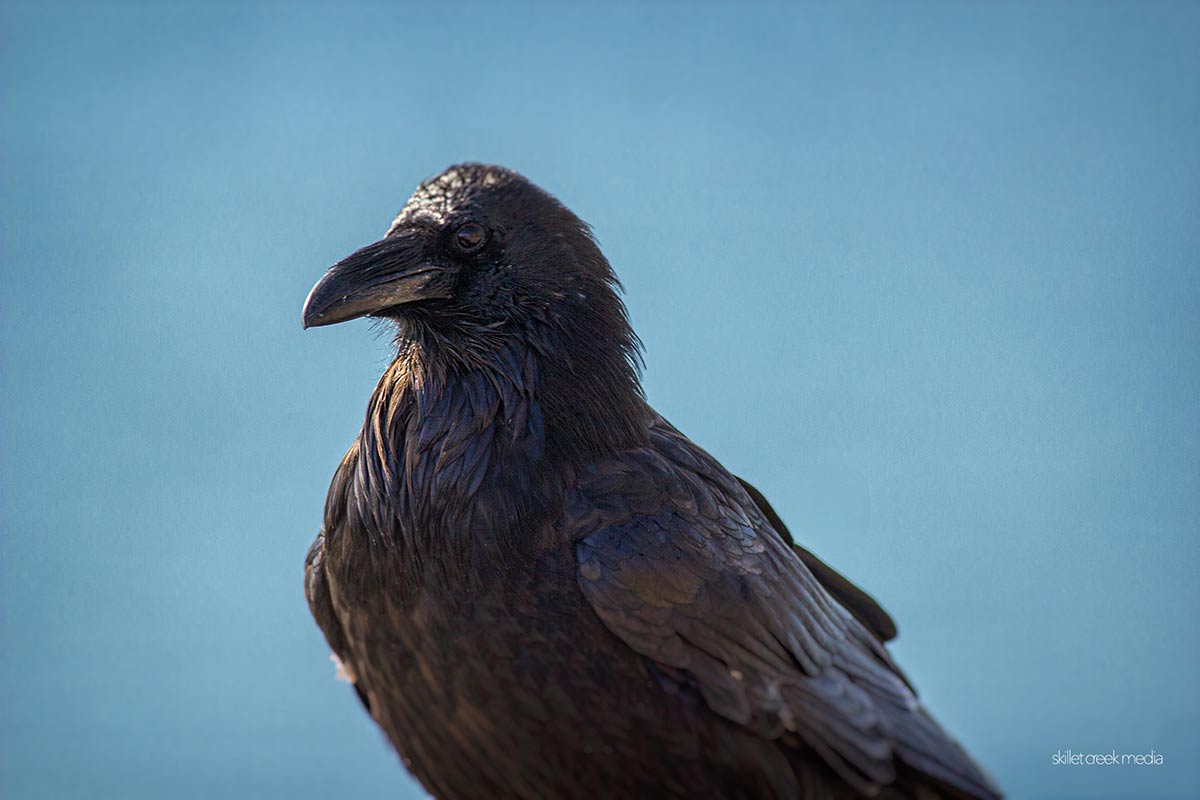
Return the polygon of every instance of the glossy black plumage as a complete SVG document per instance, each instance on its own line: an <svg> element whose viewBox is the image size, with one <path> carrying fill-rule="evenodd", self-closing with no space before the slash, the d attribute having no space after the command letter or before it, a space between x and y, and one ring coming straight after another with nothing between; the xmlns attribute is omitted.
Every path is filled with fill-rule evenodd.
<svg viewBox="0 0 1200 800"><path fill-rule="evenodd" d="M616 292L616 280L584 224L555 200L510 170L463 164L421 185L385 238L337 264L309 296L304 323L316 326L371 313L396 322L398 354L371 397L364 426L333 477L322 531L307 557L306 592L314 615L367 707L428 791L443 798L691 797L994 797L998 793L969 758L923 710L884 647L896 627L870 597L797 545L767 502L657 415L643 400L636 372L637 342Z"/></svg>

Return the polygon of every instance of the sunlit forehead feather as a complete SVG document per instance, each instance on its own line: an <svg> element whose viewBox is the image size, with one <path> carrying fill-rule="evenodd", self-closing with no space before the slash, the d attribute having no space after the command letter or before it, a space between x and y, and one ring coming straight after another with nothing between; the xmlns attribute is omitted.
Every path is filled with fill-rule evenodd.
<svg viewBox="0 0 1200 800"><path fill-rule="evenodd" d="M502 190L523 180L518 174L502 167L479 164L465 164L452 167L420 184L392 224L388 232L389 236L398 226L418 220L424 220L435 225L442 225L455 213L482 199L484 194Z"/></svg>

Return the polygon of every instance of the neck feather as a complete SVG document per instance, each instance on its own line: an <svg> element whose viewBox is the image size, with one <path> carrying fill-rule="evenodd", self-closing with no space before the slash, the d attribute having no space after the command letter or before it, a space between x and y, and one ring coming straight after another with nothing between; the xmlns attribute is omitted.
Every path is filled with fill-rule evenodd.
<svg viewBox="0 0 1200 800"><path fill-rule="evenodd" d="M519 331L475 330L468 347L460 339L461 331L449 334L426 326L409 326L401 333L399 354L374 391L360 440L360 460L356 482L365 493L394 504L399 525L433 535L441 528L508 530L545 512L574 470L607 455L644 444L650 412L642 396L635 367L623 347L581 335L571 338L549 324L535 323Z"/></svg>

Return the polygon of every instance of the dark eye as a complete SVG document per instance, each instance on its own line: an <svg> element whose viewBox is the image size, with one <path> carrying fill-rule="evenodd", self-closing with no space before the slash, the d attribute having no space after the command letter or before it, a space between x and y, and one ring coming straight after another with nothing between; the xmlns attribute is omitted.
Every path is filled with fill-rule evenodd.
<svg viewBox="0 0 1200 800"><path fill-rule="evenodd" d="M474 253L482 249L487 240L487 232L481 224L468 222L462 225L455 230L453 237L454 244L458 250L466 254Z"/></svg>

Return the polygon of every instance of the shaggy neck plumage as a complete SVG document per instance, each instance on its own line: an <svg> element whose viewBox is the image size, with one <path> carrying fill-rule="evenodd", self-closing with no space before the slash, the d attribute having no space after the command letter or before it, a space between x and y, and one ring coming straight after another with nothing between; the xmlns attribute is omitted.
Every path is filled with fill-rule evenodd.
<svg viewBox="0 0 1200 800"><path fill-rule="evenodd" d="M360 440L357 490L362 496L388 497L399 512L386 528L399 527L395 535L419 547L413 536L438 537L449 543L448 532L513 530L543 513L564 488L548 484L592 461L645 442L647 411L633 360L636 342L627 326L613 330L589 324L588 315L572 309L569 315L537 314L520 322L481 326L434 311L406 315L400 325L397 356L373 394ZM572 326L560 325L558 319L572 319Z"/></svg>

